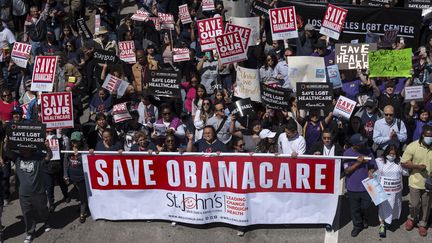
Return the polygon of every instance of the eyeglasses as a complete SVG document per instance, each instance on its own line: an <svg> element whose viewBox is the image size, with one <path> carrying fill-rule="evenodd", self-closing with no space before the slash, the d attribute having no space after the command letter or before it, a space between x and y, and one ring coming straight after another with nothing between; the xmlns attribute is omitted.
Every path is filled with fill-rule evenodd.
<svg viewBox="0 0 432 243"><path fill-rule="evenodd" d="M387 116L391 117L395 114L385 114L385 116Z"/></svg>

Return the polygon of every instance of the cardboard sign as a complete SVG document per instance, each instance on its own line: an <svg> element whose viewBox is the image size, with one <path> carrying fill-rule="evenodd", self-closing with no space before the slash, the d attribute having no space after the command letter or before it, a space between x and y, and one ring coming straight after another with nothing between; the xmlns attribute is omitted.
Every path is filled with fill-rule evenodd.
<svg viewBox="0 0 432 243"><path fill-rule="evenodd" d="M234 89L234 95L241 98L249 98L254 101L259 102L261 102L260 82L259 79L259 70L257 69L250 69L241 67L237 67L236 70L237 75L236 76L236 85Z"/></svg>
<svg viewBox="0 0 432 243"><path fill-rule="evenodd" d="M259 45L261 41L260 38L260 22L259 17L250 17L246 18L236 17L232 17L231 20L231 24L251 29L251 34L249 39L248 46L254 46Z"/></svg>
<svg viewBox="0 0 432 243"><path fill-rule="evenodd" d="M84 18L80 18L78 19L77 20L77 25L79 30L81 31L84 38L85 39L93 39L93 36L85 22Z"/></svg>
<svg viewBox="0 0 432 243"><path fill-rule="evenodd" d="M202 0L202 11L211 11L215 10L215 7L214 0Z"/></svg>
<svg viewBox="0 0 432 243"><path fill-rule="evenodd" d="M8 148L13 150L17 150L20 148L27 148L34 149L45 150L46 128L46 124L36 123L7 123L6 134L8 138Z"/></svg>
<svg viewBox="0 0 432 243"><path fill-rule="evenodd" d="M411 77L412 61L412 51L411 47L406 49L398 50L382 50L369 52L369 77Z"/></svg>
<svg viewBox="0 0 432 243"><path fill-rule="evenodd" d="M297 25L296 18L295 7L291 6L291 7L278 8L269 10L271 31L273 40L284 40L298 37Z"/></svg>
<svg viewBox="0 0 432 243"><path fill-rule="evenodd" d="M252 102L250 98L246 98L244 99L238 100L231 105L230 108L230 113L235 116L237 121L243 126L247 128L249 128L251 124L251 121L254 119L255 115L255 111Z"/></svg>
<svg viewBox="0 0 432 243"><path fill-rule="evenodd" d="M53 88L53 83L55 78L55 74L58 56L36 56L34 66L32 77L31 90L32 91L52 92Z"/></svg>
<svg viewBox="0 0 432 243"><path fill-rule="evenodd" d="M338 64L340 70L346 70L367 69L368 67L368 53L371 51L377 50L377 43L373 43L369 44L335 44L336 63Z"/></svg>
<svg viewBox="0 0 432 243"><path fill-rule="evenodd" d="M105 79L103 84L102 87L108 90L111 94L115 91L117 92L117 96L121 98L124 94L126 90L129 83L114 76L110 74L108 74Z"/></svg>
<svg viewBox="0 0 432 243"><path fill-rule="evenodd" d="M214 18L199 20L197 21L197 25L200 44L201 45L201 49L203 52L210 51L214 49L216 49L215 37L223 34L224 30L223 29L223 22L222 17L216 17L218 18Z"/></svg>
<svg viewBox="0 0 432 243"><path fill-rule="evenodd" d="M250 28L242 27L244 26L239 26L228 23L227 24L225 29L225 33L239 32L239 34L242 40L243 44L245 50L247 50L248 45L251 34L251 32L252 32Z"/></svg>
<svg viewBox="0 0 432 243"><path fill-rule="evenodd" d="M49 146L52 152L52 156L51 160L59 160L61 159L60 154L60 148L59 141L54 135L51 135L47 136L47 141L48 139Z"/></svg>
<svg viewBox="0 0 432 243"><path fill-rule="evenodd" d="M417 101L423 101L424 99L424 89L422 85L418 85L416 86L409 86L405 87L405 100L406 102L414 100Z"/></svg>
<svg viewBox="0 0 432 243"><path fill-rule="evenodd" d="M22 68L26 68L27 66L28 60L30 56L31 46L30 44L15 42L11 53L11 57L14 63L18 66Z"/></svg>
<svg viewBox="0 0 432 243"><path fill-rule="evenodd" d="M141 10L137 10L131 17L132 20L144 22L148 20L150 15L148 12Z"/></svg>
<svg viewBox="0 0 432 243"><path fill-rule="evenodd" d="M179 98L181 94L180 87L180 81L181 77L179 72L173 71L157 70L159 71L150 71L150 79L148 84L150 92L156 96L163 97L175 97Z"/></svg>
<svg viewBox="0 0 432 243"><path fill-rule="evenodd" d="M179 6L179 17L182 23L183 24L187 24L192 22L192 20L188 9L188 5L186 4L184 4Z"/></svg>
<svg viewBox="0 0 432 243"><path fill-rule="evenodd" d="M297 102L299 109L322 109L327 108L331 106L333 101L333 89L331 83L297 83L296 94L297 92Z"/></svg>
<svg viewBox="0 0 432 243"><path fill-rule="evenodd" d="M115 63L118 61L118 57L117 57L115 52L111 51L104 50L100 49L95 49L94 52L94 59L95 59L97 63Z"/></svg>
<svg viewBox="0 0 432 243"><path fill-rule="evenodd" d="M123 61L131 64L136 63L135 47L134 42L135 41L122 41L124 42L119 42L120 55L120 59Z"/></svg>
<svg viewBox="0 0 432 243"><path fill-rule="evenodd" d="M328 4L327 10L321 25L320 34L322 34L330 37L334 39L338 40L344 24L347 14L348 10L341 8L331 4Z"/></svg>
<svg viewBox="0 0 432 243"><path fill-rule="evenodd" d="M59 92L57 93L45 93L41 94L41 117L42 123L46 124L47 128L74 128L73 109L72 94L69 92Z"/></svg>
<svg viewBox="0 0 432 243"><path fill-rule="evenodd" d="M238 32L234 32L232 33L228 33L221 35L216 36L215 39L219 56L219 61L221 65L237 62L243 61L247 59L247 54L243 46L242 40Z"/></svg>
<svg viewBox="0 0 432 243"><path fill-rule="evenodd" d="M336 65L332 65L325 67L327 68L327 72L330 82L332 83L333 89L341 88L342 86L342 82L339 71L338 65L334 64Z"/></svg>
<svg viewBox="0 0 432 243"><path fill-rule="evenodd" d="M187 48L173 48L173 62L177 62L188 61L190 60L190 56L189 49Z"/></svg>
<svg viewBox="0 0 432 243"><path fill-rule="evenodd" d="M117 123L132 119L132 117L129 112L127 107L127 103L125 102L113 106L112 113L115 123Z"/></svg>
<svg viewBox="0 0 432 243"><path fill-rule="evenodd" d="M336 117L342 117L346 119L347 120L349 120L356 106L356 101L354 101L346 97L341 95L337 101L337 102L333 111L333 116Z"/></svg>
<svg viewBox="0 0 432 243"><path fill-rule="evenodd" d="M290 92L286 89L274 87L265 84L261 84L261 98L263 103L269 108L279 110L289 110L290 106L289 105Z"/></svg>
<svg viewBox="0 0 432 243"><path fill-rule="evenodd" d="M271 6L265 2L258 1L254 1L252 4L251 8L251 12L258 16L265 16L267 19L269 15L269 11L271 7Z"/></svg>
<svg viewBox="0 0 432 243"><path fill-rule="evenodd" d="M324 57L304 56L289 56L288 59L289 66L288 73L290 82L292 87L296 87L296 82L326 82L326 70L324 61Z"/></svg>
<svg viewBox="0 0 432 243"><path fill-rule="evenodd" d="M158 13L158 17L160 18L161 29L174 30L174 23L175 25L174 17L173 15L164 13Z"/></svg>

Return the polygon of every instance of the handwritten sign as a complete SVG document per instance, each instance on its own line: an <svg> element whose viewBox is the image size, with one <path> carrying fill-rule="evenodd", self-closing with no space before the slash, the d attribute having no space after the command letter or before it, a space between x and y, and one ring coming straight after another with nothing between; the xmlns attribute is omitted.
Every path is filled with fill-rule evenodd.
<svg viewBox="0 0 432 243"><path fill-rule="evenodd" d="M241 98L250 98L252 101L261 102L261 97L259 77L259 70L255 69L250 69L241 67L237 67L236 72L237 70L236 81L236 86L234 90L234 95Z"/></svg>
<svg viewBox="0 0 432 243"><path fill-rule="evenodd" d="M370 44L336 44L335 46L336 62L340 70L346 70L367 69L368 67L368 53L371 51L377 50L377 43L372 43Z"/></svg>
<svg viewBox="0 0 432 243"><path fill-rule="evenodd" d="M412 61L412 49L410 48L399 50L385 50L373 51L369 53L369 77L411 77Z"/></svg>

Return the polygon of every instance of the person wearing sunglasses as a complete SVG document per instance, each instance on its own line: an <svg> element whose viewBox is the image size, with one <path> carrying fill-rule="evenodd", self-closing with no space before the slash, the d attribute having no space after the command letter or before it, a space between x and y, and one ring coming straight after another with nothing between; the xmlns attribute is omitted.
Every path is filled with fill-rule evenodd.
<svg viewBox="0 0 432 243"><path fill-rule="evenodd" d="M207 120L214 115L214 107L210 99L208 98L204 98L202 102L202 104L201 109L197 110L197 111L194 118L195 134L195 142L202 138L203 134L203 130L207 123Z"/></svg>
<svg viewBox="0 0 432 243"><path fill-rule="evenodd" d="M12 112L14 109L14 107L18 106L18 102L13 100L11 91L8 89L3 89L1 93L0 110L0 119L3 121L8 121L12 119Z"/></svg>
<svg viewBox="0 0 432 243"><path fill-rule="evenodd" d="M401 119L395 118L395 114L393 106L389 105L384 108L384 118L377 120L374 125L373 134L373 139L374 143L378 146L378 149L384 150L389 143L394 143L400 148L407 139L407 130L405 124Z"/></svg>

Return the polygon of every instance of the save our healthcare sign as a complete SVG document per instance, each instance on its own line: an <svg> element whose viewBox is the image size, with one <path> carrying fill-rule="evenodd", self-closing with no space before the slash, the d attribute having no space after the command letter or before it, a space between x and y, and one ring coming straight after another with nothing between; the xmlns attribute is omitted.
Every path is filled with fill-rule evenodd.
<svg viewBox="0 0 432 243"><path fill-rule="evenodd" d="M123 42L119 42L120 55L120 59L123 61L131 64L136 63L135 48L134 41L121 41Z"/></svg>
<svg viewBox="0 0 432 243"><path fill-rule="evenodd" d="M247 59L247 55L241 38L239 32L231 32L233 33L228 33L221 35L216 36L215 38L217 49L219 55L220 61L219 59L221 65L229 64L231 63L243 61Z"/></svg>
<svg viewBox="0 0 432 243"><path fill-rule="evenodd" d="M248 45L251 34L251 29L246 27L234 25L234 24L227 23L226 27L225 28L225 33L238 32L242 40L243 44L245 50L247 50Z"/></svg>
<svg viewBox="0 0 432 243"><path fill-rule="evenodd" d="M52 92L53 88L53 84L55 77L55 73L57 62L58 56L36 56L34 66L32 77L31 90L32 91Z"/></svg>
<svg viewBox="0 0 432 243"><path fill-rule="evenodd" d="M336 212L338 201L340 160L308 159L294 159L282 156L275 157L239 156L207 156L186 154L188 155L169 156L129 155L125 156L111 155L83 155L83 165L89 190L89 206L93 219L126 220L157 219L194 224L203 224L219 222L242 226L257 224L332 224Z"/></svg>
<svg viewBox="0 0 432 243"><path fill-rule="evenodd" d="M223 28L223 22L222 17L215 17L217 18L213 18L198 20L197 23L198 32L201 49L203 52L208 51L212 51L210 50L216 49L215 37L223 34L224 29Z"/></svg>
<svg viewBox="0 0 432 243"><path fill-rule="evenodd" d="M15 42L11 53L11 58L16 65L22 68L26 68L27 66L28 60L30 56L31 46L30 44Z"/></svg>
<svg viewBox="0 0 432 243"><path fill-rule="evenodd" d="M278 8L269 10L270 22L271 31L273 40L284 40L298 37L297 25L296 18L295 7L291 6L291 7Z"/></svg>
<svg viewBox="0 0 432 243"><path fill-rule="evenodd" d="M72 96L71 92L59 92L57 93L45 93L41 94L41 113L42 123L46 124L47 128L74 128L73 109Z"/></svg>
<svg viewBox="0 0 432 243"><path fill-rule="evenodd" d="M341 8L331 4L328 4L328 5L320 30L320 34L322 34L330 37L334 39L338 40L347 15L348 10Z"/></svg>

